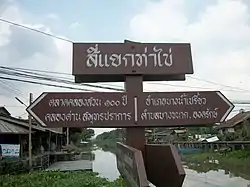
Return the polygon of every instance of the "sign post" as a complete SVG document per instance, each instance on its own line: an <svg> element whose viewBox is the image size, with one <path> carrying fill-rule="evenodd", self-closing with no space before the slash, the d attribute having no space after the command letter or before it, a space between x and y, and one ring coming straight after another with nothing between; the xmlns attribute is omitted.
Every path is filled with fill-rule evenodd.
<svg viewBox="0 0 250 187"><path fill-rule="evenodd" d="M134 99L134 122L131 123L131 126L135 127L133 128L127 128L125 133L126 143L127 145L135 148L141 151L144 158L145 150L146 137L145 136L145 128L142 127L138 128L138 95L141 95L143 92L143 77L141 76L126 76L125 86L126 92L130 94Z"/></svg>
<svg viewBox="0 0 250 187"><path fill-rule="evenodd" d="M71 93L64 92L42 93L26 110L40 123L48 128L65 127L97 127L126 128L126 145L118 144L119 151L117 155L118 168L122 175L131 186L146 187L146 172L138 168L143 168L142 163L144 157L147 174L149 179L157 185L164 184L176 184L176 187L182 186L185 174L180 161L176 156L174 149L170 145L165 147L145 145L145 127L165 127L188 126L201 126L207 124L213 124L219 122L223 122L234 107L232 103L223 95L219 91L209 92L162 92L143 93L143 81L184 81L186 74L193 74L193 67L191 51L191 47L189 43L141 43L125 40L124 43L73 43L73 73L76 83L107 82L125 82L125 92L116 92L110 93L106 92L82 93ZM121 158L127 159L136 163L140 162L139 166L129 174L123 169L129 164L123 162ZM171 168L178 168L178 172L174 172L166 169L167 164L172 164ZM153 161L152 158L163 163L158 162L157 168L152 165ZM161 154L169 157L168 161L160 156ZM160 173L159 177L155 176L156 173ZM169 173L169 177L163 177ZM144 178L141 184L140 178ZM129 153L130 158L125 156ZM172 180L177 180L177 183Z"/></svg>

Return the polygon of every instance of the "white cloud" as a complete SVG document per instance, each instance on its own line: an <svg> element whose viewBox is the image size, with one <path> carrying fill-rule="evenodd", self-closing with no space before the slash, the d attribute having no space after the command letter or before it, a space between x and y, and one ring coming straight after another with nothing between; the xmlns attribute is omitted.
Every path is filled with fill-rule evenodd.
<svg viewBox="0 0 250 187"><path fill-rule="evenodd" d="M52 38L53 37L46 36L39 33L8 24L4 22L0 22L0 57L2 66L19 67L33 69L71 73L71 50L72 44ZM28 96L30 92L34 93L34 98L44 91L58 90L59 89L39 86L17 82L12 82L1 80L1 90L0 95L1 105L6 105L12 114L15 116L25 113L24 108L18 107L19 103L13 98L16 96L28 103ZM24 19L23 13L15 3L8 4L6 0L4 8L0 10L0 18L10 21L35 29L52 34L50 28L42 23L30 24L29 20Z"/></svg>
<svg viewBox="0 0 250 187"><path fill-rule="evenodd" d="M47 18L49 19L56 20L56 21L60 19L58 15L52 13L48 15Z"/></svg>
<svg viewBox="0 0 250 187"><path fill-rule="evenodd" d="M183 42L191 42L195 72L193 76L236 87L240 87L250 90L248 82L250 78L248 75L250 54L250 46L249 7L242 1L238 0L220 0L215 4L206 7L204 11L197 14L198 18L193 21L186 15L187 7L184 0L165 0L154 2L144 1L140 2L146 5L140 5L138 12L133 18L130 23L130 27L129 38L136 41ZM0 22L0 64L6 66L21 67L44 70L71 73L72 62L71 53L72 44L47 36L38 33ZM24 110L14 98L16 95L27 102L29 92L33 92L35 99L42 91L57 91L57 89L40 86L30 85L23 83L0 81L0 105L7 105L11 113L15 116L23 114ZM4 0L0 7L0 17L18 23L53 34L49 26L42 22L33 24L34 18L30 21L26 15L29 12L23 12L15 3ZM184 86L195 87L203 87L217 89L221 89L221 86L203 82L190 78L183 82L172 82L168 84L180 86L165 86L145 83L145 90L156 91L154 90L168 91L197 90L197 88L182 87ZM250 92L234 92L222 91L226 96L233 99L242 100L249 100ZM71 24L70 28L77 28L80 24L77 22ZM58 18L54 13L46 17L49 18ZM102 132L98 128L97 132Z"/></svg>
<svg viewBox="0 0 250 187"><path fill-rule="evenodd" d="M250 81L249 71L250 67L250 29L249 21L250 15L249 8L245 2L241 0L218 0L217 3L208 6L204 9L205 11L197 13L195 20L187 14L189 8L184 0L162 0L155 2L147 1L144 9L139 11L133 18L130 23L129 38L136 41L149 42L191 42L194 67L194 74L192 76L226 85L243 88L250 91L249 81ZM184 82L172 82L171 84L191 86L200 86L200 85L216 89L231 89L220 86L202 82L189 78ZM222 91L229 98L235 100L250 100L250 92L240 92ZM178 88L171 88L181 91L184 87ZM171 87L168 87L168 92Z"/></svg>
<svg viewBox="0 0 250 187"><path fill-rule="evenodd" d="M0 65L2 66L17 67L50 71L61 72L72 74L72 44L68 42L60 40L32 31L15 26L0 21L0 58L1 60ZM29 93L33 93L35 100L42 92L51 91L74 91L72 90L49 87L38 85L2 80L0 78L0 106L5 106L11 112L12 116L20 116L24 118L28 115L24 115L25 111L25 107L14 98L17 97L28 105L29 99ZM24 12L14 3L10 4L8 4L6 0L4 9L0 9L0 18L10 21L44 32L66 39L64 36L61 36L52 32L49 26L42 23L33 24L23 16ZM95 129L96 133L98 134L104 131L103 129ZM77 22L72 25L75 29L79 24ZM49 15L50 18L56 18L53 15ZM68 77L73 80L73 75ZM55 75L59 77L64 75ZM26 11L25 14L29 14ZM0 76L5 76L4 74Z"/></svg>
<svg viewBox="0 0 250 187"><path fill-rule="evenodd" d="M74 29L78 28L80 24L78 22L75 22L71 23L69 27L72 29Z"/></svg>

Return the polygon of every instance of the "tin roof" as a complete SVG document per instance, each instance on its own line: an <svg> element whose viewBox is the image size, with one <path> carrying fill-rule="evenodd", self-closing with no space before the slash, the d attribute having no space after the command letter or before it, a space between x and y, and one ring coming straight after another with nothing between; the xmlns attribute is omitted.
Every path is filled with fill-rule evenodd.
<svg viewBox="0 0 250 187"><path fill-rule="evenodd" d="M9 116L6 116L0 115L0 120L2 120L6 122L8 122L14 125L18 125L25 128L29 128L29 125L28 120L24 119L20 119ZM53 133L62 134L63 134L62 129L63 128L45 128L39 125L36 121L32 121L32 130L35 131L33 130L44 131L42 132L49 131Z"/></svg>
<svg viewBox="0 0 250 187"><path fill-rule="evenodd" d="M1 119L0 120L0 134L28 134L29 132L28 130L24 128L9 122L5 121Z"/></svg>
<svg viewBox="0 0 250 187"><path fill-rule="evenodd" d="M0 116L0 120L2 120L8 122L12 124L21 126L25 128L25 127L28 128L29 128L29 124L26 122L24 122L18 119L11 117ZM32 125L32 129L34 130L45 131L45 129L41 127Z"/></svg>
<svg viewBox="0 0 250 187"><path fill-rule="evenodd" d="M242 112L237 114L217 127L218 128L220 129L225 128L229 128L233 127L246 120L250 118L250 111L246 111L248 112Z"/></svg>

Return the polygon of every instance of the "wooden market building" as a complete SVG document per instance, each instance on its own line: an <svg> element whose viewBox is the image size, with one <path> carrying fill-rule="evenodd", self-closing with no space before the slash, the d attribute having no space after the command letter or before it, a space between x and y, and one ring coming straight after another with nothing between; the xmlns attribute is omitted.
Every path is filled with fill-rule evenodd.
<svg viewBox="0 0 250 187"><path fill-rule="evenodd" d="M20 157L28 157L28 140L29 128L29 124L27 119L22 119L16 118L11 116L10 112L4 107L0 107L0 144L9 144L20 145ZM33 155L38 155L44 152L59 151L64 144L66 143L65 134L61 128L57 128L53 129L45 128L41 126L34 120L32 120L32 151Z"/></svg>

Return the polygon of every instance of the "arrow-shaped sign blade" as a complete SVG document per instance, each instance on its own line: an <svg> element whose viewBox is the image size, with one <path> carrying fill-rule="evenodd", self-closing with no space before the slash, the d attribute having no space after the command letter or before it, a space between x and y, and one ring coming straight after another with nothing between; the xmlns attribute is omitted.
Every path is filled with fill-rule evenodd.
<svg viewBox="0 0 250 187"><path fill-rule="evenodd" d="M44 121L40 119L33 110L33 108L37 106L47 95L47 93L43 93L32 103L31 104L31 105L27 107L26 111L41 125L45 127L48 126L43 122Z"/></svg>
<svg viewBox="0 0 250 187"><path fill-rule="evenodd" d="M41 125L48 128L67 127L101 127L105 128L122 127L132 127L136 126L147 127L166 126L164 127L177 126L193 126L218 123L224 121L233 109L234 105L219 91L203 91L199 92L146 92L136 96L130 96L126 93L116 92L112 93L108 92L97 92L93 93L79 92L61 92L43 93L26 109L30 115L34 117Z"/></svg>
<svg viewBox="0 0 250 187"><path fill-rule="evenodd" d="M223 122L227 117L234 107L234 105L219 91L207 91L193 92L146 92L142 93L138 100L138 122L139 126L143 125L144 126L195 126L213 124Z"/></svg>
<svg viewBox="0 0 250 187"><path fill-rule="evenodd" d="M225 121L228 116L235 106L232 104L234 103L232 103L219 91L216 92L221 99L226 103L227 106L228 104L228 108L225 113L220 120L221 123Z"/></svg>
<svg viewBox="0 0 250 187"><path fill-rule="evenodd" d="M102 128L111 127L123 126L122 127L130 126L134 124L137 106L133 97L129 97L126 93L118 92L92 92L94 93L86 92L50 92L41 94L26 110L32 116L43 126L48 128L69 127L104 127Z"/></svg>

